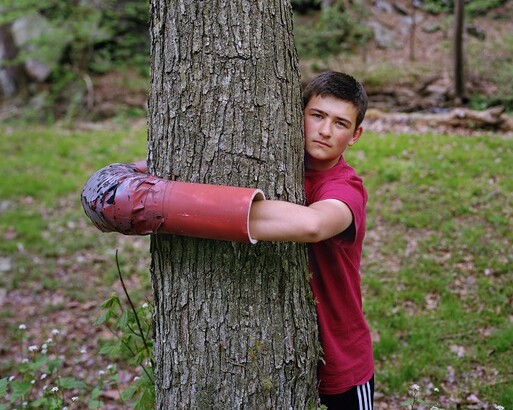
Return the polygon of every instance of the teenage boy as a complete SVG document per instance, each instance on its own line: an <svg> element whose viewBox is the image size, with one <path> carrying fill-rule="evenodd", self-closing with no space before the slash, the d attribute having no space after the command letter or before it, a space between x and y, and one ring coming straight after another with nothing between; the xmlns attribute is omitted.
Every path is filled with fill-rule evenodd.
<svg viewBox="0 0 513 410"><path fill-rule="evenodd" d="M359 271L365 228L367 194L361 179L342 157L346 149L356 143L362 133L362 123L367 109L368 99L363 86L352 77L343 73L330 71L321 74L312 80L304 91L305 179L306 206L280 201L262 199L261 193L247 188L220 187L167 181L147 175L145 163L129 164L115 164L99 171L90 178L82 194L82 201L85 211L98 228L104 231L116 231L128 234L143 234L165 232L219 239L257 241L295 241L309 244L309 263L312 274L311 285L315 299L323 357L318 370L320 401L331 410L372 410L374 390L374 368L370 331L363 314ZM216 195L223 199L224 205L213 210L211 197ZM234 222L219 224L215 215L223 216L219 220L234 217ZM242 209L248 204L245 212L237 216L233 209ZM237 201L231 206L226 204L226 200ZM183 214L188 214L184 221L180 219ZM230 194L225 193L224 189L231 189ZM249 228L246 220L249 211ZM204 197L209 196L208 206Z"/></svg>
<svg viewBox="0 0 513 410"><path fill-rule="evenodd" d="M311 286L315 299L323 356L318 373L321 402L331 410L371 410L373 405L374 381L373 355L370 332L363 313L359 271L365 227L367 194L361 179L344 160L343 155L346 149L356 143L362 133L362 123L368 104L367 94L361 84L347 74L335 72L325 72L312 80L304 91L305 187L307 207L279 201L257 201L252 204L250 216L250 231L253 238L260 240L309 242L309 263L312 274Z"/></svg>

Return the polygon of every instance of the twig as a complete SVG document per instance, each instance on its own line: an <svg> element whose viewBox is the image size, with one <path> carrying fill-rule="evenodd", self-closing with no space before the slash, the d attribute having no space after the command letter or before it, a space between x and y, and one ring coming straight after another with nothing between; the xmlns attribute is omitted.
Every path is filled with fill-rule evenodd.
<svg viewBox="0 0 513 410"><path fill-rule="evenodd" d="M146 338L139 320L139 318L134 305L130 297L125 284L123 278L120 267L118 255L118 250L116 250L116 263L118 274L120 280L125 294L132 310L134 314L139 331L139 335L141 336L144 346L150 360L153 368L154 366L154 362L146 341Z"/></svg>

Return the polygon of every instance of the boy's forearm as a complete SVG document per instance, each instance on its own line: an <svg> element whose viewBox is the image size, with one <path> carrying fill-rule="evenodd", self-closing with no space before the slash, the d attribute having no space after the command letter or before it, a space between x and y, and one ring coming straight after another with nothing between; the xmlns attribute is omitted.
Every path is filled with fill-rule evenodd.
<svg viewBox="0 0 513 410"><path fill-rule="evenodd" d="M308 210L308 208L282 201L274 201L268 200L258 204L253 204L250 211L250 233L256 240L278 241L311 242L314 238L308 232L307 226L309 219L305 214L304 209Z"/></svg>
<svg viewBox="0 0 513 410"><path fill-rule="evenodd" d="M333 200L321 201L308 207L282 201L266 200L252 203L250 214L250 229L253 239L265 241L285 241L311 243L318 242L334 236L346 229L352 221L352 216L348 206L339 201Z"/></svg>

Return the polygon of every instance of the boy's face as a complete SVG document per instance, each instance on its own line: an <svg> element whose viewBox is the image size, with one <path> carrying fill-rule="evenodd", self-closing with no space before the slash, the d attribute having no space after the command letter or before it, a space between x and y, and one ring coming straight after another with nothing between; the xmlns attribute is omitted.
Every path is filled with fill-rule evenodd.
<svg viewBox="0 0 513 410"><path fill-rule="evenodd" d="M357 141L362 132L362 127L355 128L357 113L356 107L352 104L348 102L332 96L322 96L318 95L311 98L304 110L304 126L306 161L306 166L311 169L316 170L323 170L331 168L337 164L343 152Z"/></svg>

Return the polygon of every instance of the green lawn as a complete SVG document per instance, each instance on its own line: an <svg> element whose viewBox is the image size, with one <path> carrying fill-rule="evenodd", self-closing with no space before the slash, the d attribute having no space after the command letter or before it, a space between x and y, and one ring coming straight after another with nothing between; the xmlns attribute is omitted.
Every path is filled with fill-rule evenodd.
<svg viewBox="0 0 513 410"><path fill-rule="evenodd" d="M442 395L444 408L456 408L456 404L470 405L469 397L473 394L482 402L499 403L507 408L513 407L513 222L513 175L510 164L513 157L513 139L494 135L470 136L426 135L382 135L366 134L346 157L363 174L370 196L367 240L362 271L367 317L376 333L375 354L377 361L377 381L385 395L401 394L414 382L426 391L437 387Z"/></svg>
<svg viewBox="0 0 513 410"><path fill-rule="evenodd" d="M365 310L375 338L377 401L399 402L407 398L410 384L419 384L422 398L432 399L439 388L439 408L463 408L476 399L491 406L496 403L513 409L513 180L512 176L513 138L496 135L469 136L441 135L381 135L366 132L345 158L361 172L369 192L368 227L362 271ZM99 234L86 219L80 206L80 190L90 174L107 163L145 158L146 137L144 128L116 127L100 130L75 131L53 127L0 127L0 171L3 178L0 188L0 286L5 292L0 294L2 322L0 330L0 375L12 370L22 354L16 346L18 325L27 324L27 336L39 342L54 327L69 328L61 350L68 352L86 344L95 357L96 340L102 336L94 326L100 304L113 290L119 291L113 254L119 249L124 272L135 299L141 301L150 296L148 238L123 238L114 234ZM81 328L75 325L78 319L83 320Z"/></svg>

